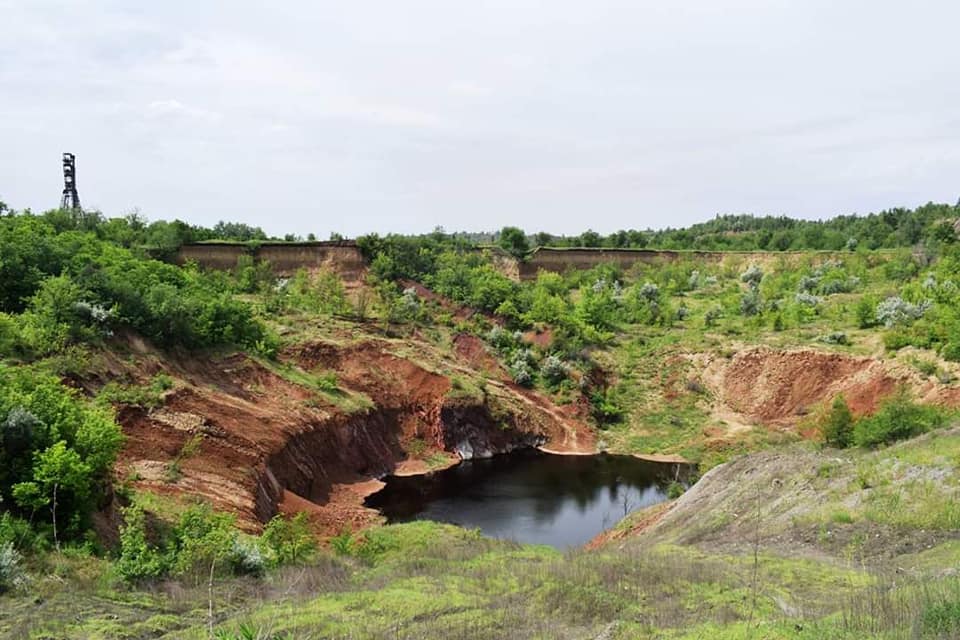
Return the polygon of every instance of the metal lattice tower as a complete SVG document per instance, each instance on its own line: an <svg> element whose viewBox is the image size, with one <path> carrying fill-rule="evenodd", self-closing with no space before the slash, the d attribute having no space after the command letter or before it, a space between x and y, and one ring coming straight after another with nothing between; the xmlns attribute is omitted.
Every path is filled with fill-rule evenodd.
<svg viewBox="0 0 960 640"><path fill-rule="evenodd" d="M81 206L76 185L76 175L75 158L74 154L65 152L63 155L63 161L64 187L61 202L61 209L79 211L81 210Z"/></svg>

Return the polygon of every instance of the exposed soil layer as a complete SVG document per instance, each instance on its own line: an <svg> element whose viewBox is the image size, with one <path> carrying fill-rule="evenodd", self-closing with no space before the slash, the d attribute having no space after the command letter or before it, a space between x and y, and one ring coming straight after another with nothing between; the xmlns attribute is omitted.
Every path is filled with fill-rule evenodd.
<svg viewBox="0 0 960 640"><path fill-rule="evenodd" d="M563 450L594 450L593 431L574 415L562 412L540 394L492 379L480 398L453 393L450 378L396 353L397 343L365 341L344 346L321 342L302 344L281 355L279 372L241 354L207 358L160 356L147 350L134 365L121 358L111 358L111 376L135 380L140 372L166 371L178 381L160 408L120 407L118 417L128 438L117 471L138 486L160 494L201 496L219 509L235 513L241 526L253 531L278 512L308 511L320 532L335 533L346 527L356 528L377 518L377 513L362 507L364 497L379 488L378 478L399 468L411 473L448 464L455 457L483 457L521 447L544 445ZM493 369L496 362L486 360L470 340L458 340L473 357L449 363L451 370ZM313 373L336 372L338 391L323 393L302 381ZM344 401L368 397L366 409Z"/></svg>
<svg viewBox="0 0 960 640"><path fill-rule="evenodd" d="M945 385L924 377L898 362L809 349L780 350L763 347L752 347L741 350L729 358L714 356L698 356L693 358L702 368L702 379L708 385L714 398L713 412L716 419L735 426L761 424L782 427L793 426L812 410L827 403L842 394L855 415L872 414L883 400L903 385L910 389L918 399L924 402L953 406L960 404L960 387Z"/></svg>
<svg viewBox="0 0 960 640"><path fill-rule="evenodd" d="M738 352L723 367L720 397L729 408L754 420L766 422L793 422L814 406L842 392L853 413L860 414L872 412L880 401L896 388L898 381L888 373L880 362L869 358L857 358L842 354L805 350L782 351L757 348Z"/></svg>

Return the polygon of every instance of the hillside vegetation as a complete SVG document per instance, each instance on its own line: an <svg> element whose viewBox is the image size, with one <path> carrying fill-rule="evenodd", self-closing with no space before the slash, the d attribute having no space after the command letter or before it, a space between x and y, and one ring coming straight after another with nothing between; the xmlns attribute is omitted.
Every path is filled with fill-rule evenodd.
<svg viewBox="0 0 960 640"><path fill-rule="evenodd" d="M334 268L275 274L269 265L242 258L231 272L167 264L182 241L261 241L267 234L245 225L222 223L214 228L58 211L37 215L5 210L0 227L0 633L15 637L316 637L769 638L954 637L960 630L958 467L960 438L954 425L960 398L960 249L955 229L958 207L931 205L821 222L729 216L687 229L562 240L506 229L489 237L520 258L535 244L700 249L771 249L770 253L714 259L692 256L622 270L608 265L516 283L465 233L359 238L370 267L363 281L344 284ZM670 456L698 463L704 478L681 498L630 516L586 549L568 552L485 539L476 532L428 522L382 527L361 502L372 478L400 467L418 473L454 463L458 453L543 443L552 449Z"/></svg>

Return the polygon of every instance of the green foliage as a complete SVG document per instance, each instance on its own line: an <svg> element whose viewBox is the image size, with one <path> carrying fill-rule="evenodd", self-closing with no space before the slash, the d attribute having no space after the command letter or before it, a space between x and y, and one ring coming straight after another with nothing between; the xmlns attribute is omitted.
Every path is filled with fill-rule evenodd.
<svg viewBox="0 0 960 640"><path fill-rule="evenodd" d="M498 245L514 257L518 259L524 258L529 251L530 247L525 234L522 230L516 227L506 226L499 232Z"/></svg>
<svg viewBox="0 0 960 640"><path fill-rule="evenodd" d="M162 405L164 393L173 387L174 381L169 375L162 373L157 373L147 385L137 384L124 385L114 381L107 384L101 389L97 396L97 402L104 404L122 404L138 406L146 408L154 408Z"/></svg>
<svg viewBox="0 0 960 640"><path fill-rule="evenodd" d="M605 426L617 422L622 419L626 412L615 389L611 388L604 388L593 393L589 397L590 401L591 415L600 426Z"/></svg>
<svg viewBox="0 0 960 640"><path fill-rule="evenodd" d="M502 305L509 301L518 309L524 305L517 297L518 285L494 269L485 256L475 253L467 254L445 251L437 256L434 273L426 274L423 278L424 283L435 291L457 302L488 312L494 312Z"/></svg>
<svg viewBox="0 0 960 640"><path fill-rule="evenodd" d="M826 415L820 429L825 441L828 445L840 448L845 448L853 444L854 426L853 416L843 396L839 395L834 400L830 412Z"/></svg>
<svg viewBox="0 0 960 640"><path fill-rule="evenodd" d="M15 506L24 513L34 513L40 523L56 517L61 535L73 536L83 532L88 517L100 498L122 440L121 432L108 410L88 405L55 378L23 367L13 368L0 364L0 494L0 499L9 508Z"/></svg>
<svg viewBox="0 0 960 640"><path fill-rule="evenodd" d="M541 379L549 385L553 386L557 385L568 377L569 373L569 366L563 362L561 358L556 355L551 354L541 361L540 372Z"/></svg>
<svg viewBox="0 0 960 640"><path fill-rule="evenodd" d="M920 617L921 626L925 636L940 638L955 637L960 634L960 597L949 601L928 604L923 610Z"/></svg>
<svg viewBox="0 0 960 640"><path fill-rule="evenodd" d="M170 562L166 554L155 545L151 545L148 539L145 513L138 505L123 509L124 523L120 529L120 554L113 566L119 577L128 582L137 582L159 578L169 572Z"/></svg>
<svg viewBox="0 0 960 640"><path fill-rule="evenodd" d="M672 500L678 498L685 493L685 488L683 484L675 481L670 483L668 487L666 492L667 498Z"/></svg>
<svg viewBox="0 0 960 640"><path fill-rule="evenodd" d="M645 230L621 230L604 237L590 230L578 236L560 237L537 233L537 243L543 246L582 247L619 247L672 249L765 251L809 250L853 251L857 250L902 247L910 248L922 242L932 246L947 246L955 244L957 239L951 223L960 216L960 206L930 203L914 209L895 208L864 216L844 215L825 220L797 220L783 216L719 215L709 221L681 229ZM910 277L910 261L906 260L891 271Z"/></svg>
<svg viewBox="0 0 960 640"><path fill-rule="evenodd" d="M883 403L875 414L857 420L853 433L853 443L859 446L868 447L891 443L918 435L943 426L946 421L946 415L943 410L935 406L917 404L913 402L906 390L902 389Z"/></svg>
<svg viewBox="0 0 960 640"><path fill-rule="evenodd" d="M242 535L236 530L234 516L215 512L208 505L198 504L183 511L175 525L168 530L161 526L148 527L146 512L137 505L124 509L124 524L121 528L119 556L114 564L118 577L129 582L141 582L154 580L169 575L199 579L209 576L212 571L218 575L258 575L264 572L266 564L257 541Z"/></svg>
<svg viewBox="0 0 960 640"><path fill-rule="evenodd" d="M130 250L99 239L93 231L73 230L77 225L70 221L61 231L35 216L24 215L0 219L0 246L5 259L0 266L0 312L23 312L22 328L16 341L41 355L58 351L68 343L93 340L109 334L114 328L128 327L161 344L199 347L229 344L252 346L265 337L265 327L255 319L250 306L234 299L225 289L222 276L180 268L136 255ZM18 246L23 242L34 243L31 247ZM0 343L12 341L0 337Z"/></svg>
<svg viewBox="0 0 960 640"><path fill-rule="evenodd" d="M316 538L311 528L308 516L303 511L290 518L278 515L271 519L264 529L262 541L271 552L277 563L283 565L304 563L316 552L317 546Z"/></svg>
<svg viewBox="0 0 960 640"><path fill-rule="evenodd" d="M337 274L325 269L317 270L312 272L305 269L298 269L291 279L282 283L275 297L270 302L271 307L277 310L290 309L323 315L345 315L351 312L351 306L347 298L343 284Z"/></svg>
<svg viewBox="0 0 960 640"><path fill-rule="evenodd" d="M211 566L229 566L228 560L234 553L237 533L234 528L235 518L229 514L215 513L206 503L188 508L183 512L173 532L173 544L171 548L171 568L176 575L204 575L209 573Z"/></svg>
<svg viewBox="0 0 960 640"><path fill-rule="evenodd" d="M268 261L255 261L251 255L242 255L238 259L234 275L237 290L246 293L256 293L272 287L276 279Z"/></svg>

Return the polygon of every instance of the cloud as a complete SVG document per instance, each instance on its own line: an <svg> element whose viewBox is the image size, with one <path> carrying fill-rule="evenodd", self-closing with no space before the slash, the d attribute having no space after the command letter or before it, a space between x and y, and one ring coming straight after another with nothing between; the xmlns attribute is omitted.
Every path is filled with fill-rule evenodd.
<svg viewBox="0 0 960 640"><path fill-rule="evenodd" d="M485 97L492 94L492 90L488 87L469 82L461 81L460 81L449 84L449 89L452 94L473 97Z"/></svg>
<svg viewBox="0 0 960 640"><path fill-rule="evenodd" d="M555 0L546 12L538 0L503 0L466 4L424 0L354 3L296 1L275 8L240 0L227 13L215 5L176 3L133 5L116 0L0 2L0 13L10 26L0 44L0 141L0 198L18 208L55 206L60 192L59 152L75 151L81 167L81 198L111 214L138 207L150 217L178 216L199 224L240 218L276 233L426 231L439 224L449 229L488 229L508 224L560 232L687 224L723 211L815 216L956 199L960 161L956 104L960 104L960 62L953 45L960 4L944 0L920 3L759 0L690 0L681 6L652 0Z"/></svg>
<svg viewBox="0 0 960 640"><path fill-rule="evenodd" d="M144 113L146 117L153 119L187 119L199 121L206 124L218 123L222 118L222 114L204 109L188 106L175 99L153 100L147 105Z"/></svg>

